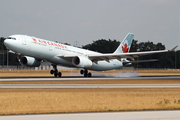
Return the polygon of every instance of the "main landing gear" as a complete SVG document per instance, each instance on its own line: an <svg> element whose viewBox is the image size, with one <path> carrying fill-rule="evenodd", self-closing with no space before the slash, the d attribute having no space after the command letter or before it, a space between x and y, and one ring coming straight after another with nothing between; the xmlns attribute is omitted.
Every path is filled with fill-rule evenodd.
<svg viewBox="0 0 180 120"><path fill-rule="evenodd" d="M55 70L51 70L50 73L55 75L53 76L55 77L61 77L62 75L62 73L60 72L58 72L57 67L57 65L52 65L54 69Z"/></svg>
<svg viewBox="0 0 180 120"><path fill-rule="evenodd" d="M85 70L81 70L80 73L85 75L83 76L85 77L91 77L92 75L89 71L89 74L87 69L83 69Z"/></svg>

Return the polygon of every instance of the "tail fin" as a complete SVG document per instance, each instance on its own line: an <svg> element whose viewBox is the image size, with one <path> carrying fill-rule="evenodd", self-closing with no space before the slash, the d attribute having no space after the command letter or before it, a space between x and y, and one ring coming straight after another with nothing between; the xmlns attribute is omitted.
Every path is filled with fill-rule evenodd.
<svg viewBox="0 0 180 120"><path fill-rule="evenodd" d="M125 53L129 52L132 42L134 35L133 33L128 33L127 35L118 47L115 51L114 53Z"/></svg>

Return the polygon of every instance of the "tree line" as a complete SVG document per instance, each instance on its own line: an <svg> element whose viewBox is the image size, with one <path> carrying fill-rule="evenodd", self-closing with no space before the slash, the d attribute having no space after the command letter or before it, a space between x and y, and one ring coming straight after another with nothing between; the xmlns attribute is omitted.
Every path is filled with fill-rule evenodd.
<svg viewBox="0 0 180 120"><path fill-rule="evenodd" d="M141 56L135 59L136 60L145 60L154 59L158 59L158 61L154 62L138 63L132 64L133 67L138 68L172 68L170 69L176 68L180 69L180 50L176 50L178 51L173 51L165 53L154 54L150 55ZM100 40L93 41L93 43L82 46L83 49L86 49L102 53L113 53L119 45L120 43L119 41L115 40L107 39L109 40L103 39L98 39ZM161 43L154 44L154 43L149 41L147 42L142 42L138 43L138 40L133 40L132 43L130 50L130 52L135 52L152 51L161 50L165 50L165 45L164 45ZM7 50L3 43L3 41L6 39L2 37L0 39L0 66L8 64L7 63ZM8 62L9 65L19 65L19 63L17 59L15 54L9 53Z"/></svg>
<svg viewBox="0 0 180 120"><path fill-rule="evenodd" d="M176 68L180 69L180 50L176 51L173 51L165 53L154 54L150 55L141 56L138 58L135 59L138 60L145 60L154 59L158 59L158 61L154 62L137 63L132 65L133 67L138 68L169 68L173 69ZM93 43L82 46L82 48L91 50L96 51L102 53L113 53L116 49L119 46L120 42L116 40L114 40L108 39L110 40L103 39L99 39L101 40L93 41ZM138 40L134 40L133 38L132 44L130 50L130 52L137 52L150 51L165 50L165 45L164 45L161 43L154 44L154 43L149 41L147 42L142 42L138 43Z"/></svg>

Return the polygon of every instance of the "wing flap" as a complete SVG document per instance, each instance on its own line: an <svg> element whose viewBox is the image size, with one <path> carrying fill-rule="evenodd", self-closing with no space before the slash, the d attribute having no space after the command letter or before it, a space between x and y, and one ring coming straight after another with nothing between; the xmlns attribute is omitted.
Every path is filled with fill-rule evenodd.
<svg viewBox="0 0 180 120"><path fill-rule="evenodd" d="M158 59L152 59L148 60L143 60L131 61L126 62L128 61L125 61L122 63L137 63L150 62L158 61Z"/></svg>

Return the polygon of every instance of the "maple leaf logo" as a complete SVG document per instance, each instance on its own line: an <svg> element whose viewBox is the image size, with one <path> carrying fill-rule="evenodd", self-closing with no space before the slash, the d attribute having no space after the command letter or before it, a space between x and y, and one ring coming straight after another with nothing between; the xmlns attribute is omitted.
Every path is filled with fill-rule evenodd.
<svg viewBox="0 0 180 120"><path fill-rule="evenodd" d="M126 43L123 47L122 45L122 49L123 53L127 53L129 49L128 47L127 49L127 45Z"/></svg>

